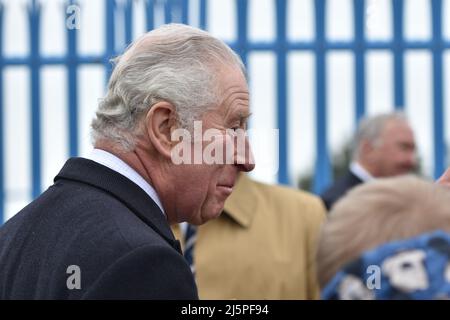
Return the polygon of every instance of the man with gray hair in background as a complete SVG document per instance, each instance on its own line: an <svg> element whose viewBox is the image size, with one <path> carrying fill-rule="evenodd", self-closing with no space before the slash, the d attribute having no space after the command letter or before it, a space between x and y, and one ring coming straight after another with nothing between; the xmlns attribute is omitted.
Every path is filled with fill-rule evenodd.
<svg viewBox="0 0 450 320"><path fill-rule="evenodd" d="M244 67L237 55L221 41L198 29L183 25L171 24L159 28L144 35L133 43L116 61L105 98L101 101L92 125L94 149L87 158L70 158L56 177L53 185L0 228L0 299L198 299L197 289L188 264L181 253L179 242L174 238L169 225L185 221L198 225L218 216L233 188L239 172L252 170L254 166L248 139L244 136L244 150L232 148L231 160L210 162L200 161L177 163L173 162L173 151L181 142L185 146L200 145L200 153L208 148L200 131L200 141L175 141L172 136L179 130L190 133L195 129L194 121L200 121L202 130L214 129L216 147L221 148L231 140L233 145L239 128L244 134L249 113L249 96Z"/></svg>
<svg viewBox="0 0 450 320"><path fill-rule="evenodd" d="M416 146L413 132L404 114L396 111L395 113L383 114L364 119L360 122L358 130L355 137L353 153L353 160L348 171L344 176L340 178L321 195L323 201L328 210L333 206L333 204L349 190L360 183L367 182L375 178L395 176L409 173L415 169L416 165Z"/></svg>

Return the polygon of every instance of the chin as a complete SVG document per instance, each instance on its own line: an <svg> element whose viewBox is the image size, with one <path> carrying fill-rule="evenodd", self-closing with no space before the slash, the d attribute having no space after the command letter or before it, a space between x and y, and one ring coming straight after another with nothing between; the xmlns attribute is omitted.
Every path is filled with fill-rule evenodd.
<svg viewBox="0 0 450 320"><path fill-rule="evenodd" d="M218 218L221 214L223 210L223 205L219 206L214 206L214 208L210 208L205 211L201 214L201 220L202 220L200 224L206 223L207 221L212 220Z"/></svg>

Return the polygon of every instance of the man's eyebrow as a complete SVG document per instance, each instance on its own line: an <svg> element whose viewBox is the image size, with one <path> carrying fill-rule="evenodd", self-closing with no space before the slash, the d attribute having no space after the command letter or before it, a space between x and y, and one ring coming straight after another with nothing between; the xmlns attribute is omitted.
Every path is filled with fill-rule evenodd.
<svg viewBox="0 0 450 320"><path fill-rule="evenodd" d="M240 110L242 111L233 112L229 112L226 116L226 121L230 123L232 122L239 121L240 123L245 122L247 122L248 118L253 115L252 114L251 112L244 110Z"/></svg>
<svg viewBox="0 0 450 320"><path fill-rule="evenodd" d="M238 116L241 121L245 121L248 120L249 117L253 115L252 114L251 112L240 112L238 115Z"/></svg>

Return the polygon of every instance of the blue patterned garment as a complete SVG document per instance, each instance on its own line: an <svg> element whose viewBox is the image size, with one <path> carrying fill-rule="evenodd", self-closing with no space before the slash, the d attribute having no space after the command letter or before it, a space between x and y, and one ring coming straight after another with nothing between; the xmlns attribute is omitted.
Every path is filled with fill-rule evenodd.
<svg viewBox="0 0 450 320"><path fill-rule="evenodd" d="M364 253L357 259L347 265L335 275L322 292L322 299L333 300L362 299L366 300L375 299L393 300L426 299L450 299L450 234L442 231L435 231L430 233L420 235L409 239L387 243Z"/></svg>

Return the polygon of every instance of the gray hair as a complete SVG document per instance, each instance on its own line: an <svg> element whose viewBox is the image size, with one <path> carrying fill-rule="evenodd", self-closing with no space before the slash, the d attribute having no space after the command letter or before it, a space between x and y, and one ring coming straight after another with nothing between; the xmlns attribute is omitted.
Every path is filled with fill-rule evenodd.
<svg viewBox="0 0 450 320"><path fill-rule="evenodd" d="M360 149L362 142L366 140L374 144L381 143L380 136L384 128L387 123L394 120L399 121L403 121L408 123L407 117L404 113L400 112L393 112L395 113L381 114L371 117L365 118L361 120L356 134L353 143L353 159L357 159L360 155Z"/></svg>
<svg viewBox="0 0 450 320"><path fill-rule="evenodd" d="M114 59L115 67L110 79L106 96L100 102L95 118L92 123L92 137L94 144L100 140L112 141L124 151L130 151L134 149L136 137L140 131L140 120L156 102L165 101L170 103L176 108L178 120L180 126L191 131L193 126L193 121L200 119L204 112L218 105L220 97L219 79L217 72L221 66L227 65L239 68L245 77L245 68L240 59L226 44L210 35L206 32L192 27L180 24L168 24L143 35L128 47L124 54Z"/></svg>

